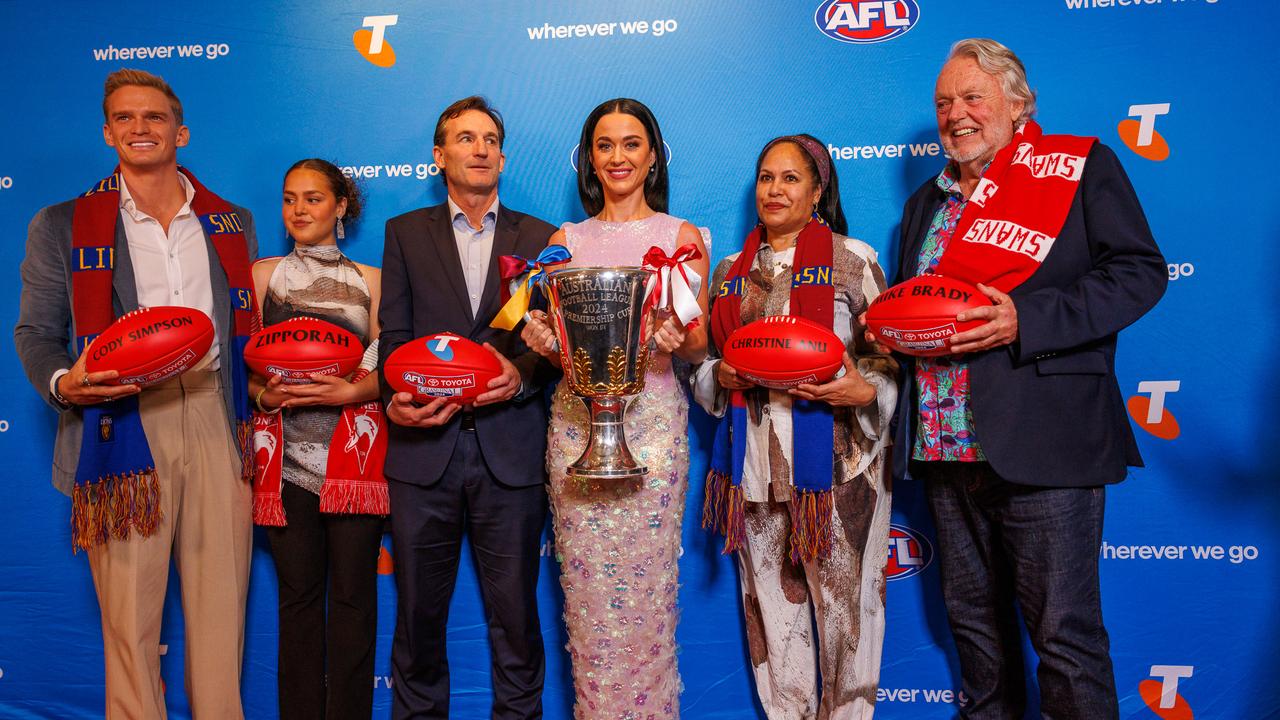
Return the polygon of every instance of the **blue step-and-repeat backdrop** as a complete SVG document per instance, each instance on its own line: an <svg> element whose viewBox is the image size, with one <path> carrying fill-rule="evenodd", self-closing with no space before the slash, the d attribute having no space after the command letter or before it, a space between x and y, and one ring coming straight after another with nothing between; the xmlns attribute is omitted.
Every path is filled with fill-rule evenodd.
<svg viewBox="0 0 1280 720"><path fill-rule="evenodd" d="M760 145L777 134L809 131L828 143L835 157L851 232L893 259L901 206L911 190L943 166L931 105L935 76L952 41L973 35L998 38L1020 54L1040 95L1040 120L1047 132L1097 135L1120 154L1169 263L1169 291L1154 311L1123 333L1117 370L1147 466L1110 491L1101 565L1122 713L1125 718L1260 718L1280 716L1278 579L1280 491L1265 432L1280 397L1270 371L1278 346L1275 284L1266 279L1278 265L1275 34L1280 6L1261 0L806 0L552 2L361 0L290 2L0 3L5 110L0 116L1 326L15 324L26 223L39 208L72 197L111 170L115 157L101 140L101 85L106 73L126 65L164 75L183 99L192 142L178 157L220 194L254 211L264 256L287 250L279 200L282 172L299 157L326 156L359 179L368 195L368 215L344 245L356 260L379 265L385 219L445 198L430 149L434 119L449 101L477 92L490 97L508 120L502 202L555 223L582 219L570 160L584 116L600 101L617 95L639 98L655 110L670 146L671 212L712 230L716 259L736 250L753 222L753 164ZM85 719L103 713L103 676L99 620L86 560L70 552L69 502L48 484L55 417L27 384L5 333L0 373L11 385L0 401L0 451L6 466L0 515L0 717ZM941 605L930 521L915 482L894 487L894 529L888 548L887 635L877 711L884 719L952 716L959 673ZM706 418L695 412L690 431L696 449L680 570L682 709L689 718L762 718L750 679L734 565L697 526L710 433ZM275 718L276 594L272 559L260 534L254 555L242 690L249 718ZM455 717L488 717L488 648L475 578L466 562L452 609L449 641ZM552 537L546 536L539 599L549 657L545 697L547 718L571 718L573 701ZM388 540L381 565L375 716L389 712L389 651L395 604ZM170 713L183 718L183 634L176 592L171 592L161 648Z"/></svg>

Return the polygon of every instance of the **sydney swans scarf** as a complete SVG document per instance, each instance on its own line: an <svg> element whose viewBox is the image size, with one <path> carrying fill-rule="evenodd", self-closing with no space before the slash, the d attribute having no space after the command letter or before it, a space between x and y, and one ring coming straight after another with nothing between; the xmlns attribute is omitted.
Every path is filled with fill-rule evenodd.
<svg viewBox="0 0 1280 720"><path fill-rule="evenodd" d="M388 487L383 471L388 440L385 420L380 401L376 400L344 406L328 447L325 475L319 494L321 513L387 515L389 511ZM255 474L253 497L253 519L256 525L285 526L287 521L281 497L283 477L284 431L281 412L267 413L256 412L254 416ZM370 373L369 369L361 366L349 380L354 385ZM376 339L371 347L376 358Z"/></svg>
<svg viewBox="0 0 1280 720"><path fill-rule="evenodd" d="M997 153L970 197L950 242L935 271L939 274L975 283L981 282L1007 293L1034 274L1049 252L1063 226L1079 186L1087 156L1097 138L1062 135L1044 135L1036 122L1029 120L1015 135L1012 141Z"/></svg>
<svg viewBox="0 0 1280 720"><path fill-rule="evenodd" d="M83 438L72 497L72 531L74 548L87 550L112 538L126 540L135 529L143 538L153 533L162 517L159 502L160 490L154 462L140 418L137 395L83 408ZM72 308L76 349L79 354L116 319L112 303L112 284L115 265L116 228L120 205L120 177L118 172L100 181L75 201L72 230ZM257 304L254 298L248 250L241 220L230 204L201 185L189 171L179 168L196 191L190 209L197 215L227 277L233 314L232 356L221 361L231 363L237 432L245 479L253 472L248 459L250 423L246 372L242 357L247 338L258 328Z"/></svg>
<svg viewBox="0 0 1280 720"><path fill-rule="evenodd" d="M794 563L827 556L831 546L832 487L834 470L833 447L834 417L830 405L795 398L792 407L793 435L793 484L796 491L788 504L791 516L790 554ZM725 552L741 549L745 539L743 490L741 486L747 435L746 405L742 391L731 391L728 410L717 428L703 509L703 528L714 528L726 536ZM806 225L797 238L789 302L789 314L813 320L830 329L834 320L834 287L832 283L833 233L817 216ZM760 244L764 241L764 229L758 226L747 238L742 252L717 290L711 314L711 330L717 347L724 348L731 333L743 324L742 301Z"/></svg>

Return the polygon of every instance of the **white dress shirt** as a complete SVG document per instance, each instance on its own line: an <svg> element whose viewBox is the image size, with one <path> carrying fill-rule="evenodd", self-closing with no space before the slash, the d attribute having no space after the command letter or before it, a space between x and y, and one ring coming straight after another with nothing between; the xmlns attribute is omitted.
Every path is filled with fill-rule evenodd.
<svg viewBox="0 0 1280 720"><path fill-rule="evenodd" d="M478 310L481 298L485 287L492 251L499 202L497 196L486 210L479 230L472 227L466 215L450 196L447 200L455 239L467 288L468 297L474 318Z"/></svg>
<svg viewBox="0 0 1280 720"><path fill-rule="evenodd" d="M201 223L190 206L196 192L184 174L177 173L187 199L172 220L166 233L159 221L139 210L122 176L120 182L120 209L135 279L139 307L180 306L198 309L213 319L213 293L210 278L210 257ZM216 370L219 366L219 340L215 322L215 339L209 351L193 370Z"/></svg>
<svg viewBox="0 0 1280 720"><path fill-rule="evenodd" d="M190 206L196 192L184 174L178 172L178 178L187 198L172 220L166 233L159 221L138 209L122 175L120 179L120 215L127 239L139 307L182 306L198 309L213 319L213 295L209 270L210 257L201 223ZM214 322L215 338L209 351L192 369L218 370L220 352L217 323ZM55 371L50 380L50 392L57 398L56 383L69 369Z"/></svg>

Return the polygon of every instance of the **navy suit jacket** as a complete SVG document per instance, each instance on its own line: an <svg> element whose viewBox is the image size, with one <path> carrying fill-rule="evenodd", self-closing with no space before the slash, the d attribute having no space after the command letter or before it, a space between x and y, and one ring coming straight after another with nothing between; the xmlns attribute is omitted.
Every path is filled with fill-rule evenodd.
<svg viewBox="0 0 1280 720"><path fill-rule="evenodd" d="M1167 266L1153 238L1135 192L1112 149L1097 142L1089 153L1084 174L1063 228L1039 270L1010 293L1017 311L1019 335L1012 345L968 355L975 436L993 470L1006 481L1035 486L1062 487L1092 486L1123 481L1128 467L1143 465L1113 369L1118 333L1152 308L1167 287ZM900 231L897 283L914 276L920 250L934 214L946 198L931 178L906 203ZM904 363L906 389L900 395L895 436L895 476L903 477L913 448L918 402L912 363Z"/></svg>
<svg viewBox="0 0 1280 720"><path fill-rule="evenodd" d="M555 228L546 222L499 205L487 278L477 313L473 316L447 204L443 204L392 217L386 224L380 307L379 372L392 351L413 338L449 331L479 343L488 342L517 366L524 384L520 394L508 402L478 407L474 410L479 443L490 472L505 485L521 488L545 482L547 421L542 387L557 376L559 371L525 346L517 333L489 328L489 323L501 307L498 257L513 254L532 259L545 247ZM389 443L384 473L393 480L429 487L440 479L450 460L460 431L460 417L457 413L448 423L435 428L412 428L389 423ZM388 403L393 392L382 382L383 400Z"/></svg>

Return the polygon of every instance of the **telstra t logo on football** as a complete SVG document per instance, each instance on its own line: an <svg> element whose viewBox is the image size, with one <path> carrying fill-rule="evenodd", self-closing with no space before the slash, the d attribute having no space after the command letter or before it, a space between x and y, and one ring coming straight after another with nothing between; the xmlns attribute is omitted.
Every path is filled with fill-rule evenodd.
<svg viewBox="0 0 1280 720"><path fill-rule="evenodd" d="M858 44L870 44L894 39L908 32L920 19L920 9L916 0L825 0L818 7L813 18L818 29L830 38L843 42Z"/></svg>
<svg viewBox="0 0 1280 720"><path fill-rule="evenodd" d="M1118 124L1117 131L1120 137L1127 147L1140 156L1153 161L1163 161L1169 157L1170 147L1162 135L1155 129L1156 117L1169 114L1171 103L1133 104L1128 109L1128 117L1137 119L1124 119Z"/></svg>
<svg viewBox="0 0 1280 720"><path fill-rule="evenodd" d="M1137 390L1138 394L1129 398L1126 405L1131 418L1144 430L1160 439L1173 440L1180 435L1180 427L1175 417L1166 408L1167 396L1180 390L1180 380L1164 380L1162 381L1140 381Z"/></svg>
<svg viewBox="0 0 1280 720"><path fill-rule="evenodd" d="M358 52L369 62L379 67L388 68L394 65L396 61L395 51L386 39L386 29L397 24L399 15L377 15L364 17L362 29L356 30L353 36L353 43Z"/></svg>
<svg viewBox="0 0 1280 720"><path fill-rule="evenodd" d="M1178 692L1179 680L1193 676L1194 667L1189 665L1153 665L1150 669L1150 675L1160 680L1144 680L1139 683L1139 694L1148 708L1163 720L1194 720L1194 716L1189 704Z"/></svg>
<svg viewBox="0 0 1280 720"><path fill-rule="evenodd" d="M450 344L454 341L460 339L459 336L446 334L439 334L427 341L427 346L431 353L439 359L443 361L448 362L453 360L454 352Z"/></svg>

